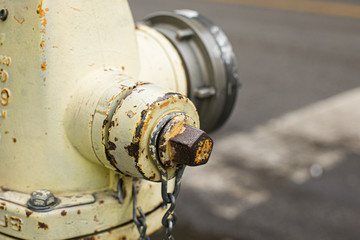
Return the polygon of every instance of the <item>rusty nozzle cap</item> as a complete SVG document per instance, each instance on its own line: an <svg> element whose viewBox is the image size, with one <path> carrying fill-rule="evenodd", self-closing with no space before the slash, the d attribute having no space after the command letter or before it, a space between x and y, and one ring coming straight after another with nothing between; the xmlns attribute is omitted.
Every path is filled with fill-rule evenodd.
<svg viewBox="0 0 360 240"><path fill-rule="evenodd" d="M170 144L175 154L173 156L173 161L190 166L196 166L204 164L209 160L210 155L212 151L213 144L213 140L208 136L208 134L200 129L193 127L189 125L185 124L184 127L184 131L176 135L170 139Z"/></svg>
<svg viewBox="0 0 360 240"><path fill-rule="evenodd" d="M213 140L209 137L207 133L197 128L184 123L186 123L185 119L180 119L183 117L175 117L165 126L161 134L158 147L159 151L159 156L161 161L165 167L175 167L180 164L191 166L197 166L205 164L209 159L212 151L213 145Z"/></svg>

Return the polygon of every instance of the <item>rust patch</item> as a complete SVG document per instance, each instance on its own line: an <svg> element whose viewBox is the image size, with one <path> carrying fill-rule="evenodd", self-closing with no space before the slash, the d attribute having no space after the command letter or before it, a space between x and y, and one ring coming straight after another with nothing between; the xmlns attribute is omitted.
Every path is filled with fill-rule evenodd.
<svg viewBox="0 0 360 240"><path fill-rule="evenodd" d="M109 121L107 117L103 122L103 128L105 128Z"/></svg>
<svg viewBox="0 0 360 240"><path fill-rule="evenodd" d="M116 142L119 140L116 136L114 139L115 143Z"/></svg>
<svg viewBox="0 0 360 240"><path fill-rule="evenodd" d="M7 131L4 132L5 134L9 134L9 132Z"/></svg>
<svg viewBox="0 0 360 240"><path fill-rule="evenodd" d="M17 139L15 138L13 138L13 142L16 143L17 141Z"/></svg>
<svg viewBox="0 0 360 240"><path fill-rule="evenodd" d="M160 105L160 108L163 108L169 105L171 103L169 102L170 101L166 102Z"/></svg>
<svg viewBox="0 0 360 240"><path fill-rule="evenodd" d="M41 0L40 5L39 3L38 8L36 12L40 17L44 17L45 15L45 13L42 8L43 2L42 0Z"/></svg>
<svg viewBox="0 0 360 240"><path fill-rule="evenodd" d="M33 211L25 210L26 216L28 219L33 213Z"/></svg>
<svg viewBox="0 0 360 240"><path fill-rule="evenodd" d="M71 7L71 10L72 8L75 12L76 11L80 12L80 9L75 8Z"/></svg>
<svg viewBox="0 0 360 240"><path fill-rule="evenodd" d="M43 27L46 27L47 23L47 19L45 18L44 18L41 24Z"/></svg>
<svg viewBox="0 0 360 240"><path fill-rule="evenodd" d="M184 124L186 130L176 135L170 139L170 145L172 149L173 155L172 153L171 159L176 162L179 163L191 166L196 166L204 164L207 162L211 154L213 146L213 140L203 131L191 126Z"/></svg>
<svg viewBox="0 0 360 240"><path fill-rule="evenodd" d="M156 174L154 172L153 175L148 179L152 180L152 181L156 179Z"/></svg>
<svg viewBox="0 0 360 240"><path fill-rule="evenodd" d="M108 149L112 151L116 150L116 146L115 143L114 143L110 141L108 143Z"/></svg>
<svg viewBox="0 0 360 240"><path fill-rule="evenodd" d="M125 67L123 66L120 68L124 71L125 71Z"/></svg>
<svg viewBox="0 0 360 240"><path fill-rule="evenodd" d="M47 69L47 64L45 60L41 65L41 70L44 71Z"/></svg>
<svg viewBox="0 0 360 240"><path fill-rule="evenodd" d="M5 202L1 202L0 205L0 210L7 210L6 203Z"/></svg>
<svg viewBox="0 0 360 240"><path fill-rule="evenodd" d="M198 165L203 163L204 161L205 160L209 158L212 151L213 142L211 139L208 139L201 141L198 146L196 152L195 159L195 163Z"/></svg>
<svg viewBox="0 0 360 240"><path fill-rule="evenodd" d="M128 239L124 236L122 237L120 237L119 240L124 240Z"/></svg>
<svg viewBox="0 0 360 240"><path fill-rule="evenodd" d="M97 222L99 222L99 219L98 221L96 214L94 217L94 221Z"/></svg>
<svg viewBox="0 0 360 240"><path fill-rule="evenodd" d="M68 213L64 210L61 212L61 216L66 216L67 214Z"/></svg>
<svg viewBox="0 0 360 240"><path fill-rule="evenodd" d="M99 203L99 205L102 205L104 202L104 200L100 200Z"/></svg>
<svg viewBox="0 0 360 240"><path fill-rule="evenodd" d="M81 214L81 210L78 210L77 213L79 216Z"/></svg>
<svg viewBox="0 0 360 240"><path fill-rule="evenodd" d="M128 146L124 147L127 151L129 156L133 157L137 163L139 157L140 141L138 138L137 141L132 143Z"/></svg>
<svg viewBox="0 0 360 240"><path fill-rule="evenodd" d="M49 10L49 8L47 8L43 9L43 0L41 0L40 5L39 3L38 8L36 12L39 16L41 18L45 17L45 13L46 15L45 11L48 12Z"/></svg>
<svg viewBox="0 0 360 240"><path fill-rule="evenodd" d="M48 230L49 228L49 227L46 223L40 222L38 222L38 229Z"/></svg>

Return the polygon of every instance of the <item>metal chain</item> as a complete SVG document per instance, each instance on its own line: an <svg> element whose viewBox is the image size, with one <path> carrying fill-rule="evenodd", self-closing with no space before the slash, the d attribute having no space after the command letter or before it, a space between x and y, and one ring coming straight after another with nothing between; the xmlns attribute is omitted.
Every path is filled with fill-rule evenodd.
<svg viewBox="0 0 360 240"><path fill-rule="evenodd" d="M174 192L172 193L168 193L167 188L168 190L168 183L167 176L163 176L162 181L162 187L161 191L164 205L164 209L166 209L168 204L170 204L169 208L164 215L162 219L162 223L164 227L166 230L166 236L162 239L165 240L175 240L175 239L172 235L174 227L177 221L177 217L175 213L176 201L176 199L180 191L182 175L183 175L185 169L185 165L177 171L175 179L175 185Z"/></svg>
<svg viewBox="0 0 360 240"><path fill-rule="evenodd" d="M161 193L163 201L163 208L166 209L170 203L169 209L167 210L162 219L162 224L166 230L166 235L162 240L174 240L176 239L172 236L174 227L177 221L177 217L175 213L176 199L180 191L182 175L183 175L186 166L182 166L184 167L179 168L176 174L175 181L175 185L173 193L168 193L168 184L167 173L162 177L161 186ZM133 178L132 187L133 209L133 220L137 228L140 235L138 240L150 240L150 237L146 235L147 226L146 221L146 216L142 210L141 207L137 207L137 197L138 191L136 187L137 178ZM119 203L123 204L123 199L122 188L123 182L120 178L117 186Z"/></svg>
<svg viewBox="0 0 360 240"><path fill-rule="evenodd" d="M147 226L146 221L146 217L144 213L141 208L142 207L137 207L137 196L138 192L136 186L136 181L138 181L138 179L137 178L133 178L132 188L133 206L133 220L137 228L140 235L139 240L150 240L149 236L146 235ZM139 212L139 217L138 215Z"/></svg>
<svg viewBox="0 0 360 240"><path fill-rule="evenodd" d="M176 116L184 113L176 112L178 113L173 113L168 115L161 120L157 125L155 129L151 135L150 140L149 148L152 158L157 166L161 175L161 193L163 201L163 206L165 210L170 203L170 206L164 215L162 219L162 223L166 230L166 235L162 240L172 240L176 239L172 235L174 226L177 220L177 217L174 211L176 203L176 199L180 191L181 181L183 173L185 169L185 166L180 167L176 172L175 181L175 187L173 193L168 193L168 175L167 170L161 162L159 158L157 146L157 142L158 136L161 131L164 127L172 118Z"/></svg>
<svg viewBox="0 0 360 240"><path fill-rule="evenodd" d="M120 204L123 204L124 202L123 185L123 181L122 178L119 178L119 180L117 186L118 200Z"/></svg>
<svg viewBox="0 0 360 240"><path fill-rule="evenodd" d="M175 213L176 199L180 191L182 175L183 175L185 169L185 165L177 171L175 179L175 185L173 193L168 193L168 183L167 174L162 175L161 188L161 193L163 201L163 208L166 209L170 203L169 209L167 210L162 219L162 224L166 230L166 235L162 240L174 240L176 239L172 236L174 227L177 221L177 216ZM147 226L146 221L146 216L142 210L141 207L137 207L137 197L138 191L136 187L137 178L133 178L132 187L133 209L133 220L136 226L140 235L138 240L150 240L150 237L146 235ZM119 204L123 204L124 200L122 191L123 181L120 177L117 187Z"/></svg>

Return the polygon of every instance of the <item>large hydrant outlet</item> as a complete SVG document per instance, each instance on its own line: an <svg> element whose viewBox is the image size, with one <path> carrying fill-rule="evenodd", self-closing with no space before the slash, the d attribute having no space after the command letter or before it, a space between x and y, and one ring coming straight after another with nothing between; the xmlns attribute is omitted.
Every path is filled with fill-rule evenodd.
<svg viewBox="0 0 360 240"><path fill-rule="evenodd" d="M238 89L241 85L239 81L237 61L230 42L221 28L216 25L210 20L197 12L192 10L177 10L173 12L158 12L150 15L138 26L142 29L144 25L149 26L157 30L171 42L181 56L186 70L188 87L187 90L187 95L195 104L200 115L201 127L205 131L210 132L220 128L226 121L229 117L234 107Z"/></svg>
<svg viewBox="0 0 360 240"><path fill-rule="evenodd" d="M153 181L160 181L161 177L155 162L157 155L152 154L150 147L155 148L165 166L168 167L168 178L174 178L177 168L183 164L195 166L208 161L212 146L212 141L208 136L195 139L199 132L204 133L199 129L199 118L195 106L188 98L181 94L154 84L139 82L124 74L121 70L110 69L91 74L82 80L75 92L67 111L66 120L67 133L74 146L86 157L124 175L142 178ZM155 144L150 141L156 135ZM194 140L193 146L185 146ZM203 151L202 144L208 149ZM160 146L156 145L159 141Z"/></svg>

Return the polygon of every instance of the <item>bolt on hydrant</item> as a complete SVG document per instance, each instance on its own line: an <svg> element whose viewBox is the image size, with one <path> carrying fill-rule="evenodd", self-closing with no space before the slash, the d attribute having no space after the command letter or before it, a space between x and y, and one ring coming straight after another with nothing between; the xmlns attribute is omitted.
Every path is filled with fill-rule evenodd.
<svg viewBox="0 0 360 240"><path fill-rule="evenodd" d="M214 142L206 133L219 128L228 118L234 106L238 88L237 63L229 41L221 29L196 11L186 10L154 13L135 25L126 0L96 0L92 1L74 0L0 0L0 150L0 239L145 239L162 225L167 229L167 239L171 239L173 226L176 222L174 211L176 197L179 193L181 178L185 166L198 166L208 162Z"/></svg>

